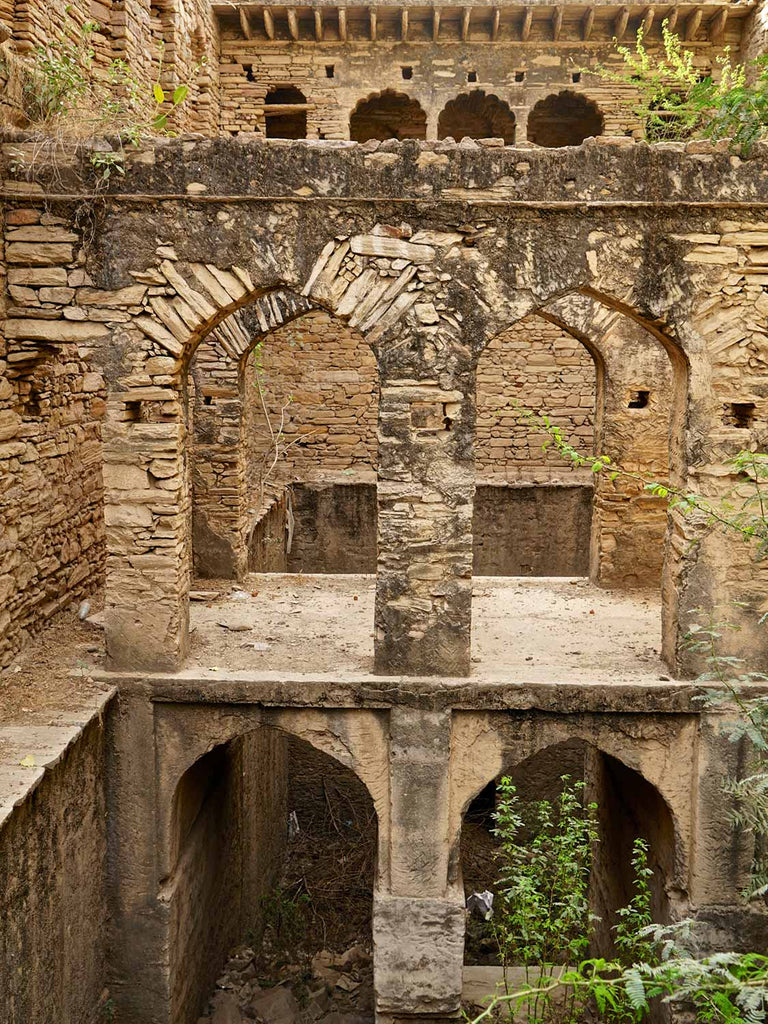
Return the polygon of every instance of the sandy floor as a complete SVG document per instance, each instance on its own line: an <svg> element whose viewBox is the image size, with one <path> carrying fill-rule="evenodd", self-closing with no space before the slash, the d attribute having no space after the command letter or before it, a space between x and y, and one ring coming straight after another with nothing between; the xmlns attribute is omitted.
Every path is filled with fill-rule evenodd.
<svg viewBox="0 0 768 1024"><path fill-rule="evenodd" d="M645 682L668 678L660 659L660 608L657 594L618 595L597 589L584 580L559 579L487 578L476 579L473 609L473 671L479 677L498 681ZM242 588L223 583L203 583L207 599L191 603L192 649L186 669L214 667L223 670L288 671L292 674L329 672L340 673L370 672L372 666L374 581L373 576L265 575L250 575Z"/></svg>

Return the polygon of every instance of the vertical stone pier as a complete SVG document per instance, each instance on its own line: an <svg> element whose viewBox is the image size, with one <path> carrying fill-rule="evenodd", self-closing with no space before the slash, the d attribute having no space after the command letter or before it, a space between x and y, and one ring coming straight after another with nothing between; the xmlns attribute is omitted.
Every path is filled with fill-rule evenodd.
<svg viewBox="0 0 768 1024"><path fill-rule="evenodd" d="M469 675L472 578L472 520L474 489L473 464L467 438L470 433L465 405L467 391L455 379L453 387L435 379L386 378L382 375L380 399L378 495L378 566L375 621L375 671L411 675Z"/></svg>

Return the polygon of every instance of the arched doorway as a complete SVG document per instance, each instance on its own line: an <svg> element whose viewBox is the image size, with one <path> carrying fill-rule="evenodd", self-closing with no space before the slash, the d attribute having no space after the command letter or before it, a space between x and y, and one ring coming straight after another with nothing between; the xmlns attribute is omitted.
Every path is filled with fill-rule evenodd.
<svg viewBox="0 0 768 1024"><path fill-rule="evenodd" d="M673 817L662 795L641 774L583 739L573 738L546 747L504 770L472 800L464 813L461 836L462 875L466 899L485 890L498 894L504 885L500 855L502 837L495 834L501 779L506 778L514 787L519 825L507 833L519 846L528 847L541 832L541 821L550 819L552 835L565 827L563 793L575 793L578 805L565 812L575 820L591 816L596 840L587 853L588 884L582 922L590 940L584 955L613 956L613 936L619 908L627 906L633 894L634 873L632 868L633 844L638 837L646 843L650 869L651 911L654 921L667 923L670 915L669 892L674 875L676 838ZM486 926L480 914L474 913L467 928L465 948L465 963L491 965L500 963L499 945L492 926Z"/></svg>
<svg viewBox="0 0 768 1024"><path fill-rule="evenodd" d="M218 745L199 759L181 776L173 800L170 873L161 886L161 897L171 918L170 987L176 1020L209 1019L223 1003L247 1016L270 1001L278 984L284 1005L296 1008L331 977L345 984L332 986L319 1005L323 1012L372 1013L371 918L378 832L374 803L362 781L348 768L304 740L267 726Z"/></svg>
<svg viewBox="0 0 768 1024"><path fill-rule="evenodd" d="M537 102L531 111L528 119L527 136L529 141L543 147L554 148L580 145L586 138L602 135L604 128L604 118L596 104L582 95L568 90L551 95Z"/></svg>
<svg viewBox="0 0 768 1024"><path fill-rule="evenodd" d="M404 139L415 139L422 140L426 139L427 121L426 114L417 100L392 90L386 90L381 93L360 101L350 115L350 140L361 143L371 140Z"/></svg>
<svg viewBox="0 0 768 1024"><path fill-rule="evenodd" d="M476 90L467 94L463 94L448 102L438 118L438 138L442 139L451 137L458 141L465 137L473 139L503 138L505 145L513 145L515 141L515 116L507 104L494 95L488 95L482 90Z"/></svg>

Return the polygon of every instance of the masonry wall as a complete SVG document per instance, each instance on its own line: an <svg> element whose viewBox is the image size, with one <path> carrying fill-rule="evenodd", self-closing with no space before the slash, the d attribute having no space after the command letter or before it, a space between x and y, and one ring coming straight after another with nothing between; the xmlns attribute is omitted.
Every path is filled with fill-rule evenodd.
<svg viewBox="0 0 768 1024"><path fill-rule="evenodd" d="M596 103L605 117L604 134L642 136L642 127L631 111L635 92L622 84L605 81L583 72L600 63L619 65L610 36L599 46L570 42L552 43L550 26L534 20L528 44L498 42L489 46L485 27L478 29L462 44L455 22L442 21L439 43L431 42L432 23L411 20L409 40L400 42L397 29L380 29L380 39L370 42L364 24L343 44L335 36L335 19L326 15L323 43L314 42L314 27L309 20L299 23L299 41L278 30L274 40L268 40L258 18L254 17L252 39L244 37L236 15L221 16L220 83L220 130L226 133L265 133L265 98L271 86L291 84L303 93L307 102L307 137L318 139L349 139L349 116L359 102L388 89L418 100L427 117L426 139L438 138L438 118L445 105L459 94L478 89L497 96L509 105L516 117L516 142L525 141L528 114L538 100L564 90L573 91ZM701 71L717 70L716 59L724 47L711 45L703 29L691 44ZM740 32L734 23L726 33L726 42L738 49ZM624 41L633 42L638 23L635 19L629 26ZM651 45L659 46L659 21L651 38Z"/></svg>
<svg viewBox="0 0 768 1024"><path fill-rule="evenodd" d="M101 450L101 422L105 412L105 386L103 377L93 369L91 345L77 340L77 319L52 328L47 338L9 347L5 337L0 335L0 475L4 482L0 497L0 665L7 665L27 636L67 603L92 593L103 583L105 552ZM60 219L43 209L18 208L6 212L4 237L8 284L1 301L6 315L13 315L21 307L27 308L48 325L86 280L76 243L78 237ZM83 306L69 315L86 318Z"/></svg>
<svg viewBox="0 0 768 1024"><path fill-rule="evenodd" d="M171 92L177 85L186 84L189 88L188 100L174 115L174 128L214 134L218 120L218 27L210 4L205 0L45 0L29 0L14 4L13 0L0 0L0 18L12 32L12 37L2 48L4 66L0 76L10 91L10 102L0 102L0 112L10 123L23 123L21 85L23 70L18 61L19 56L31 60L38 49L60 41L79 42L83 24L90 23L98 26L88 39L93 49L96 75L104 78L108 64L115 59L126 60L131 71L146 88L148 109L152 108L151 85L158 80Z"/></svg>
<svg viewBox="0 0 768 1024"><path fill-rule="evenodd" d="M95 1024L104 1020L108 915L106 877L107 847L107 815L105 789L105 730L102 716L93 717L59 761L0 826L0 974L0 1002L4 1024L29 1024L46 1021L73 1024Z"/></svg>
<svg viewBox="0 0 768 1024"><path fill-rule="evenodd" d="M481 479L508 479L570 475L571 468L555 450L541 448L548 436L525 418L524 412L546 415L578 449L589 455L594 451L594 426L597 384L594 360L583 345L560 328L537 316L529 316L491 341L480 356L477 369L477 430L475 450L477 473Z"/></svg>

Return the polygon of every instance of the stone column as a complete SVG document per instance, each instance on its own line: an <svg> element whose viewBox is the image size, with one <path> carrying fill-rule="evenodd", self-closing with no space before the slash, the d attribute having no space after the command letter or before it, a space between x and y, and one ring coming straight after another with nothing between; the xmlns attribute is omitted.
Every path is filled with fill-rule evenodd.
<svg viewBox="0 0 768 1024"><path fill-rule="evenodd" d="M437 379L400 378L385 368L381 370L378 488L378 566L375 623L375 671L385 674L436 675L469 675L472 577L472 519L474 488L471 412L466 381L459 375Z"/></svg>
<svg viewBox="0 0 768 1024"><path fill-rule="evenodd" d="M189 541L189 495L183 456L186 434L182 413L183 401L178 391L160 387L138 387L109 397L104 434L105 521L107 532L107 576L105 602L105 627L108 661L112 669L161 671L176 669L186 655L188 641Z"/></svg>
<svg viewBox="0 0 768 1024"><path fill-rule="evenodd" d="M432 1021L458 1016L460 1008L464 937L464 901L462 888L448 886L449 830L449 768L451 725L451 712L426 712L397 706L390 715L390 773L392 814L389 841L391 880L387 891L380 886L375 893L373 917L375 1006L378 1024L403 1020Z"/></svg>

